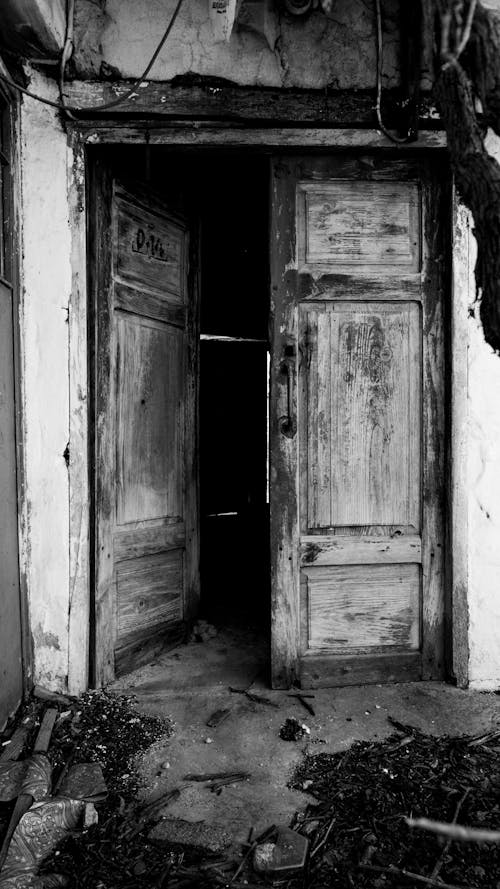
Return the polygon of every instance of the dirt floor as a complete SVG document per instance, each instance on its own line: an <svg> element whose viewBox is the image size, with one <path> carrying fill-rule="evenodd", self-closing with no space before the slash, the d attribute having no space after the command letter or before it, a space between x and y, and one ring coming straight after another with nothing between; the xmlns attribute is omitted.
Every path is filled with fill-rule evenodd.
<svg viewBox="0 0 500 889"><path fill-rule="evenodd" d="M500 889L500 842L451 842L406 823L409 815L492 830L500 828L500 695L463 691L442 683L374 685L307 692L269 690L266 645L261 636L248 629L217 629L200 623L191 641L102 691L77 699L31 700L2 740L2 749L9 751L10 738L28 719L31 725L24 755L29 756L46 707L58 709L48 755L53 771L51 794L55 804L64 805L61 777L70 761L98 763L107 784L107 797L95 803L96 823L67 833L30 882L0 874L0 889L47 889L56 885L76 889L196 889L280 886L284 889L397 889L401 886L424 885L450 889ZM0 833L4 835L14 802L0 806ZM287 869L290 859L303 861L305 867Z"/></svg>
<svg viewBox="0 0 500 889"><path fill-rule="evenodd" d="M310 800L302 791L287 786L295 769L307 755L345 751L357 740L375 741L384 739L395 732L388 717L436 736L474 735L500 727L500 696L460 690L443 683L415 683L316 690L308 701L316 713L313 717L300 702L285 691L270 691L266 679L264 643L247 631L220 630L214 637L202 633L203 642L193 642L159 658L156 662L116 683L113 689L135 694L138 708L146 714L171 716L175 730L164 746L155 746L143 759L139 769L145 780L144 797L151 799L170 789L180 788L180 795L166 809L164 822L174 818L227 833L236 845L246 840L252 827L258 834L271 824L289 824L295 812L304 808ZM188 773L247 772L250 778L225 788L218 796L203 784L183 780ZM300 741L290 743L280 738L280 729L287 717L294 717L310 729ZM216 728L206 726L212 713L227 708L231 714ZM271 702L266 704L230 691L229 687L249 690Z"/></svg>

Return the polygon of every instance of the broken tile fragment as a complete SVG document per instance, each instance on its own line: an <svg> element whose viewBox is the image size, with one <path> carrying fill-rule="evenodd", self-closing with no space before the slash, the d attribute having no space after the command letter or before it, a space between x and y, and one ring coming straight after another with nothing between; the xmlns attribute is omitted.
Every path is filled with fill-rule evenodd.
<svg viewBox="0 0 500 889"><path fill-rule="evenodd" d="M279 874L292 874L303 869L305 865L309 843L308 839L295 831L287 827L279 827L277 831L276 840L272 842L267 842L257 846L254 853L253 864L256 871L260 873Z"/></svg>

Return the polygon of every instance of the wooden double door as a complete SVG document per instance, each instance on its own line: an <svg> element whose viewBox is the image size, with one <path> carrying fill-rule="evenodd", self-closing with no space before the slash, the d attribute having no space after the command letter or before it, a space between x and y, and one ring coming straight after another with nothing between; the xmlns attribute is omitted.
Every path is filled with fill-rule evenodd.
<svg viewBox="0 0 500 889"><path fill-rule="evenodd" d="M441 677L444 671L445 376L443 339L446 195L440 172L427 160L385 160L375 156L286 156L273 158L271 165L270 290L271 368L270 392L271 614L271 668L274 687L336 685ZM95 450L96 680L101 683L144 662L166 643L177 643L199 602L197 448L198 319L196 223L143 187L125 185L101 170L95 200Z"/></svg>

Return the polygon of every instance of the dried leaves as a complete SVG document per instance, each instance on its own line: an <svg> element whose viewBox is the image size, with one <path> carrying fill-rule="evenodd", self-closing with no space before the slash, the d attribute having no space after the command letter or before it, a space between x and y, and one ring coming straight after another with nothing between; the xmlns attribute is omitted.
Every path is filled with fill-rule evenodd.
<svg viewBox="0 0 500 889"><path fill-rule="evenodd" d="M493 746L499 742L494 732L481 739L427 737L409 726L400 726L401 733L379 743L358 743L344 753L319 755L305 758L294 778L293 785L317 798L302 818L298 818L296 828L310 836L317 853L310 857L309 873L300 889L320 889L324 887L383 887L389 889L414 884L466 886L496 889L500 881L500 849L495 846L452 842L444 845L442 838L408 827L406 817L423 817L451 823L459 812L459 823L484 829L500 827L500 758ZM311 836L311 822L316 832Z"/></svg>

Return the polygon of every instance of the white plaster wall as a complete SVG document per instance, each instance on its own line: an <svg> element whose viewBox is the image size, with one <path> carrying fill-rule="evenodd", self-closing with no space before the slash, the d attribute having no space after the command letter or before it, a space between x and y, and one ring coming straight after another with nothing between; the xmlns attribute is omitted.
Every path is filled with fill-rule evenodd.
<svg viewBox="0 0 500 889"><path fill-rule="evenodd" d="M373 0L336 0L328 17L319 10L304 18L278 13L278 4L267 1L273 20L271 46L262 34L237 25L228 43L216 42L210 20L208 0L185 0L173 29L150 74L152 80L170 80L178 75L193 74L224 78L238 84L280 87L320 88L328 86L338 89L373 89L375 84L375 16ZM102 61L116 68L120 78L137 78L146 67L174 10L177 0L108 0L104 6L92 0L77 0L75 12L75 54L73 59L79 77L98 77ZM384 86L395 85L399 82L397 25L398 7L394 0L385 0L384 5Z"/></svg>
<svg viewBox="0 0 500 889"><path fill-rule="evenodd" d="M69 526L68 511L68 472L63 455L68 441L68 333L67 310L71 284L70 247L67 194L67 143L55 110L24 97L21 105L20 132L22 247L21 294L20 312L25 474L25 497L22 527L22 566L27 582L31 631L34 649L34 681L55 690L66 689L68 669ZM57 91L36 75L31 81L31 88L57 100Z"/></svg>
<svg viewBox="0 0 500 889"><path fill-rule="evenodd" d="M480 689L500 689L500 359L484 341L476 304L469 320L468 407L469 564L469 680L472 687ZM487 144L489 150L500 162L500 139L489 134Z"/></svg>

